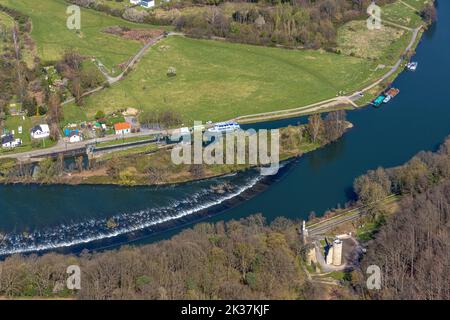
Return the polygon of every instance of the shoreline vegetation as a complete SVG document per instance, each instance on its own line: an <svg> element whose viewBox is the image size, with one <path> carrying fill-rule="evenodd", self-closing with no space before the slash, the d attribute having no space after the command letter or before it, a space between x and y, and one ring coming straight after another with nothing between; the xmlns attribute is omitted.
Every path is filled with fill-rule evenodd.
<svg viewBox="0 0 450 320"><path fill-rule="evenodd" d="M354 181L354 190L358 197L355 205L368 204L358 219L327 233L330 236L352 231L366 250L362 258L362 265L353 270L310 277L308 258L309 247L300 240L301 221L278 217L269 224L260 213L235 221L197 224L164 241L140 246L127 246L103 252L84 252L79 255L52 253L9 256L0 261L0 296L9 299L40 297L50 299L66 298L81 299L342 299L449 299L448 248L448 241L450 170L450 136L436 152L420 152L405 164L395 168L371 170ZM382 269L384 277L382 291L366 290L365 267L375 261ZM83 285L80 291L72 292L64 286L67 265L78 264L82 271ZM399 194L394 204L374 203L374 199L380 199L391 193ZM322 281L328 276L338 279L330 285ZM330 219L332 213L318 221Z"/></svg>
<svg viewBox="0 0 450 320"><path fill-rule="evenodd" d="M83 157L74 158L75 169L71 171L64 170L64 157L59 157L55 159L47 158L37 164L38 170L34 164L8 158L0 160L0 183L7 184L21 183L60 184L106 184L128 186L138 186L175 184L221 176L246 170L257 166L248 164L249 157L248 136L246 142L246 164L183 164L176 165L172 163L170 145L165 148L159 148L154 144L135 147L112 153L103 154L89 159L87 166L85 166ZM340 138L353 125L346 120L345 111L330 112L324 119L320 114L310 116L308 124L280 128L279 153L279 162L298 157L317 149ZM226 158L226 139L222 145L224 163ZM269 141L267 150L271 149L271 142Z"/></svg>

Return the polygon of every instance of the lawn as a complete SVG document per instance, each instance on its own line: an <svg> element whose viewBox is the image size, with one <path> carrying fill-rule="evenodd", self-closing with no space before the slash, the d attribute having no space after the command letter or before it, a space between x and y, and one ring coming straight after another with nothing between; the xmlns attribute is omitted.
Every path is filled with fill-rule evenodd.
<svg viewBox="0 0 450 320"><path fill-rule="evenodd" d="M153 10L161 4L163 2L160 0L155 0L155 5L157 6L151 9L152 10L144 8L138 5L138 6L131 4L129 0L118 1L114 0L96 0L98 3L109 6L109 7L117 9L122 9L130 7L133 7L139 10L145 10L149 11Z"/></svg>
<svg viewBox="0 0 450 320"><path fill-rule="evenodd" d="M10 134L14 130L14 137L22 139L22 146L18 147L14 149L0 149L0 153L15 152L21 152L30 151L33 147L31 141L30 131L33 126L42 123L47 123L43 117L27 117L23 118L22 116L8 116L5 122L5 130L6 128ZM50 147L56 143L47 138L42 143L39 147ZM18 130L19 126L22 126L22 132L20 135Z"/></svg>
<svg viewBox="0 0 450 320"><path fill-rule="evenodd" d="M33 125L39 123L40 117L36 117L30 118L31 117L13 116L8 116L5 122L5 128L10 132L14 131L14 137L22 139L23 144L28 144L31 142L30 131ZM22 126L22 134L19 134L18 131L19 126Z"/></svg>
<svg viewBox="0 0 450 320"><path fill-rule="evenodd" d="M370 30L367 28L366 21L351 21L341 27L338 31L337 44L338 42L338 48L343 54L352 55L363 58L372 59L380 59L392 45L408 32L402 29L392 27L384 24L381 30ZM410 35L408 34L407 38L410 39Z"/></svg>
<svg viewBox="0 0 450 320"><path fill-rule="evenodd" d="M427 3L431 1L432 0L403 0L404 3L408 4L413 7L417 9L417 10L421 10L424 6Z"/></svg>
<svg viewBox="0 0 450 320"><path fill-rule="evenodd" d="M75 49L85 55L97 58L110 70L119 64L125 62L141 48L142 44L137 41L123 39L114 35L106 34L102 32L106 27L115 25L126 26L132 28L154 28L153 26L141 24L136 24L95 11L81 8L81 30L78 34L75 30L69 30L66 26L66 22L69 15L65 14L68 4L63 0L47 0L43 1L29 0L0 0L0 4L17 10L31 17L33 25L31 36L37 45L37 50L39 57L45 61L54 61L60 58L64 51L71 49Z"/></svg>
<svg viewBox="0 0 450 320"><path fill-rule="evenodd" d="M144 136L146 137L136 137L128 138L118 135L116 140L111 141L103 142L96 144L96 147L100 148L105 147L113 146L122 144L126 144L130 143L143 141L152 139L152 137Z"/></svg>
<svg viewBox="0 0 450 320"><path fill-rule="evenodd" d="M13 28L14 24L14 20L9 16L2 12L0 12L0 54L4 54L8 49L10 42L10 33Z"/></svg>
<svg viewBox="0 0 450 320"><path fill-rule="evenodd" d="M299 107L336 96L339 91L349 92L360 88L382 74L380 71L372 71L373 64L363 59L318 51L305 50L301 51L236 44L218 41L198 40L181 37L169 37L150 49L142 59L136 69L123 80L109 88L86 99L86 110L91 118L100 108L107 113L115 110L133 107L143 110L156 110L171 108L179 112L185 121L202 120L226 120L236 116ZM168 67L175 67L177 72L176 77L167 77Z"/></svg>
<svg viewBox="0 0 450 320"><path fill-rule="evenodd" d="M403 3L399 1L386 5L382 7L381 20L385 19L391 22L393 22L407 27L414 28L418 27L422 22L420 15L414 10ZM409 3L415 8L420 9L423 5L423 0L417 1L405 1L405 3Z"/></svg>
<svg viewBox="0 0 450 320"><path fill-rule="evenodd" d="M76 123L84 122L89 120L86 116L82 109L76 106L72 105L64 105L63 108L63 113L64 119L61 124L61 128L69 124Z"/></svg>
<svg viewBox="0 0 450 320"><path fill-rule="evenodd" d="M14 24L14 20L8 15L2 12L0 12L0 32L2 32L6 30L9 31L13 28Z"/></svg>

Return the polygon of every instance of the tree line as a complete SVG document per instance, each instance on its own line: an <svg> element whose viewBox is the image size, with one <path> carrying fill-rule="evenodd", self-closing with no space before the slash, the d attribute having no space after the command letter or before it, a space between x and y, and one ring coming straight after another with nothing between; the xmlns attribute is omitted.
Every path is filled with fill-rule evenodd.
<svg viewBox="0 0 450 320"><path fill-rule="evenodd" d="M312 48L331 48L335 45L338 27L348 21L362 18L367 16L366 9L372 0L295 0L287 1L271 0L255 1L191 0L175 1L164 4L161 8L174 14L160 15L153 11L147 12L130 7L121 9L111 7L95 0L67 0L70 2L85 7L97 10L135 22L162 25L172 25L179 31L183 32L193 37L219 37L236 42L261 45L279 45ZM184 14L183 9L193 6L205 8L202 10L194 10ZM394 2L396 0L379 0L376 4L381 5ZM236 7L230 15L227 5L232 2Z"/></svg>
<svg viewBox="0 0 450 320"><path fill-rule="evenodd" d="M11 256L0 262L0 295L11 297L28 296L36 296L47 297L72 295L81 299L300 299L309 296L305 275L299 264L299 255L301 246L296 223L283 218L279 218L268 224L260 214L237 221L198 224L192 229L184 231L171 239L148 245L136 247L127 246L120 249L99 253L91 253L85 252L78 256L48 253L41 256L33 255L17 255ZM64 288L67 277L66 268L73 264L81 266L81 291L71 292Z"/></svg>

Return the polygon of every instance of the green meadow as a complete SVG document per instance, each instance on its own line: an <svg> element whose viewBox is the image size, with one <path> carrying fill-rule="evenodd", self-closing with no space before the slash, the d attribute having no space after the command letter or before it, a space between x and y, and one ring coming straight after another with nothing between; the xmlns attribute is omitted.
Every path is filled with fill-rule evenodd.
<svg viewBox="0 0 450 320"><path fill-rule="evenodd" d="M371 63L363 59L319 51L305 50L301 51L262 47L207 40L196 40L178 36L168 38L160 42L149 50L136 67L125 79L106 89L86 99L85 111L91 116L99 110L110 112L123 108L132 107L142 110L160 110L170 108L179 112L186 121L199 120L210 120L215 121L229 119L237 116L298 107L334 97L341 91L348 92L364 86L380 75L381 71L374 71ZM173 77L167 77L168 67L175 67L177 74Z"/></svg>
<svg viewBox="0 0 450 320"><path fill-rule="evenodd" d="M74 49L85 55L97 58L110 70L115 66L126 61L138 51L143 45L137 41L123 39L113 35L102 32L106 27L115 25L126 26L133 28L153 28L155 27L143 24L136 24L92 10L85 9L81 8L81 31L69 30L66 25L69 16L66 12L68 5L64 0L0 0L0 4L17 10L31 17L32 21L32 30L31 35L37 46L37 52L40 58L46 61L54 61L59 59L64 52L69 49Z"/></svg>
<svg viewBox="0 0 450 320"><path fill-rule="evenodd" d="M10 30L14 25L14 20L8 15L2 12L0 12L0 31Z"/></svg>
<svg viewBox="0 0 450 320"><path fill-rule="evenodd" d="M386 5L382 7L381 18L383 22L383 19L411 28L414 28L419 26L422 22L421 18L417 11L413 10L412 7L418 10L422 9L424 5L427 1L423 0L404 0L402 1L398 1L391 4Z"/></svg>
<svg viewBox="0 0 450 320"><path fill-rule="evenodd" d="M356 21L342 27L338 39L339 54L316 50L290 50L207 40L199 40L176 36L166 38L149 49L132 71L121 81L85 99L85 106L81 108L73 104L63 107L67 123L83 119L92 119L95 113L100 110L109 113L130 107L150 111L170 109L177 111L186 123L196 120L215 121L230 119L239 116L301 107L363 88L383 75L394 64L409 41L412 33L402 29L396 30L390 26L383 29L383 34L368 33L362 21ZM66 28L66 3L62 0L0 0L1 4L9 6L29 15L33 22L32 37L38 45L38 53L42 59L49 61L58 59L65 50L74 48L86 55L98 58L110 69L114 66L129 59L142 45L135 41L127 40L101 32L106 27L116 25L141 28L153 26L135 24L91 10L82 9L80 34ZM417 13L402 2L383 7L384 18L412 27L420 22ZM421 7L425 0L408 0L407 3ZM167 72L169 67L176 68L176 76L168 77ZM354 41L359 37L365 41Z"/></svg>

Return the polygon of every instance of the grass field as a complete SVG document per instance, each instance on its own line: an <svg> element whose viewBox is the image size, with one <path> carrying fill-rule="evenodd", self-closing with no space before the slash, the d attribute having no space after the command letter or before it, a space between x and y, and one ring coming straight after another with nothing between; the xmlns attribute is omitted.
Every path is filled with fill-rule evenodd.
<svg viewBox="0 0 450 320"><path fill-rule="evenodd" d="M432 0L401 0L405 3L413 7L418 10L421 10L424 6L427 3L431 1Z"/></svg>
<svg viewBox="0 0 450 320"><path fill-rule="evenodd" d="M129 107L133 107L143 110L158 110L169 108L179 111L185 121L200 120L223 120L242 115L298 107L336 96L339 91L349 92L368 83L381 72L372 70L371 64L362 59L318 51L297 51L202 40L197 40L181 37L170 37L150 49L140 62L137 68L122 81L105 90L86 99L86 111L90 117L100 109L108 112ZM169 77L165 74L170 66L176 67L177 73L176 77Z"/></svg>
<svg viewBox="0 0 450 320"><path fill-rule="evenodd" d="M388 26L383 26L381 30L369 30L366 25L366 21L352 21L347 23L338 30L338 36L337 41L339 50L344 54L349 55L354 55L358 57L372 59L380 59L392 45L408 32L405 30Z"/></svg>
<svg viewBox="0 0 450 320"><path fill-rule="evenodd" d="M14 129L14 137L22 139L22 146L18 147L14 149L0 149L0 153L24 152L29 151L33 149L30 133L31 128L35 125L45 123L44 117L25 117L25 119L21 116L9 116L5 122L5 128L11 133ZM48 138L40 144L39 148L46 147L50 147L56 144ZM20 135L18 131L19 126L22 126L22 132Z"/></svg>
<svg viewBox="0 0 450 320"><path fill-rule="evenodd" d="M0 12L0 32L5 30L11 30L14 25L14 20L8 15L2 12Z"/></svg>
<svg viewBox="0 0 450 320"><path fill-rule="evenodd" d="M10 40L10 33L14 25L14 21L11 17L7 15L2 12L0 12L0 54L4 54L6 52L9 45L11 41Z"/></svg>
<svg viewBox="0 0 450 320"><path fill-rule="evenodd" d="M197 40L181 37L170 37L160 42L149 50L126 78L106 89L87 98L83 109L72 105L64 106L65 122L89 119L99 110L109 113L130 107L152 111L171 109L179 112L186 125L194 120L215 121L230 119L238 116L300 107L334 97L339 93L349 93L364 87L387 72L387 68L393 65L410 39L410 32L384 27L384 33L375 35L368 33L361 20L343 27L339 32L338 46L343 54L306 50L289 50L203 40ZM37 42L39 55L45 60L56 60L67 48L75 48L84 54L94 56L110 68L129 59L142 46L138 42L125 40L102 32L105 27L117 25L142 28L146 25L137 25L91 10L82 9L81 34L66 29L66 3L62 0L35 1L31 0L0 0L0 3L14 8L29 15L33 22L32 38ZM421 21L416 12L403 3L397 2L383 7L383 18L414 28ZM408 4L420 7L426 0L407 0ZM175 67L178 74L174 77L167 77L168 67Z"/></svg>
<svg viewBox="0 0 450 320"><path fill-rule="evenodd" d="M38 51L38 55L45 61L54 61L60 58L62 53L68 49L75 49L84 55L96 57L110 70L115 66L126 61L138 51L143 45L137 41L126 40L116 36L103 33L102 30L107 27L116 25L127 26L131 28L153 28L153 26L129 23L124 20L91 10L81 9L81 30L79 34L74 30L69 30L66 25L66 21L69 16L66 12L68 5L64 0L0 0L0 4L17 10L31 17L33 25L31 36L37 45Z"/></svg>
<svg viewBox="0 0 450 320"><path fill-rule="evenodd" d="M418 13L403 3L399 1L386 5L382 7L381 20L385 19L389 21L397 23L407 27L414 28L420 25L422 21ZM423 6L426 1L422 0L413 1L403 1L416 9L420 10Z"/></svg>

